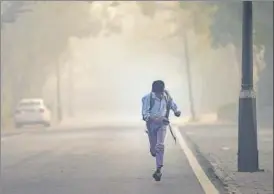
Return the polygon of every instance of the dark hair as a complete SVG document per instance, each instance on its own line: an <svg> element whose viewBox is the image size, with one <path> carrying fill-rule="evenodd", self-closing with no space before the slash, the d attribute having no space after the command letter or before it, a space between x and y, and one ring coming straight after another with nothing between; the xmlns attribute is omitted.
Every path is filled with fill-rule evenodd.
<svg viewBox="0 0 274 194"><path fill-rule="evenodd" d="M157 80L153 82L152 87L152 92L159 93L160 93L164 92L165 86L164 82L161 80Z"/></svg>

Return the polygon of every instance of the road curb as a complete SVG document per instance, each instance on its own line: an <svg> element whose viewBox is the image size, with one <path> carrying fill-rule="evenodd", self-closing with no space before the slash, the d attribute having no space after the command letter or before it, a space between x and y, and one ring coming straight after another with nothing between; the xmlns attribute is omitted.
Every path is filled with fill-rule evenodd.
<svg viewBox="0 0 274 194"><path fill-rule="evenodd" d="M187 143L197 158L203 169L207 175L207 176L211 178L216 187L220 190L221 194L242 194L236 187L231 184L227 183L227 177L231 177L229 175L221 166L217 165L217 163L213 163L214 159L209 156L206 156L201 150L199 146L183 131L181 127L180 128L180 132L185 139ZM211 160L207 159L209 157Z"/></svg>

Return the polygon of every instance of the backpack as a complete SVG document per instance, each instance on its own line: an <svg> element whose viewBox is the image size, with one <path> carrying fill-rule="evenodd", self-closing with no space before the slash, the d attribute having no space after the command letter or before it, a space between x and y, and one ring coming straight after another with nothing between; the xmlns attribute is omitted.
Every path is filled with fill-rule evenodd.
<svg viewBox="0 0 274 194"><path fill-rule="evenodd" d="M164 97L166 102L167 108L166 118L168 119L170 110L170 104L171 106L170 101L170 96L166 90L164 92ZM151 111L155 103L155 101L152 97L152 91L150 94L150 104L149 111ZM143 120L145 120L144 117Z"/></svg>

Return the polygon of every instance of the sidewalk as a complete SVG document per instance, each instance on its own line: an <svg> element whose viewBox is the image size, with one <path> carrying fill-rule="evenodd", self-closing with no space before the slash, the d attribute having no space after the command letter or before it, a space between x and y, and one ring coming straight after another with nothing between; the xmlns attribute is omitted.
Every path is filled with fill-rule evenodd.
<svg viewBox="0 0 274 194"><path fill-rule="evenodd" d="M202 155L212 167L214 172L231 193L240 194L273 194L273 128L258 128L259 163L259 167L264 170L264 172L248 173L243 173L237 172L237 147L238 142L237 138L238 132L238 128L236 125L228 124L213 124L208 123L206 124L189 124L180 128L183 135L188 142L197 152L197 153Z"/></svg>

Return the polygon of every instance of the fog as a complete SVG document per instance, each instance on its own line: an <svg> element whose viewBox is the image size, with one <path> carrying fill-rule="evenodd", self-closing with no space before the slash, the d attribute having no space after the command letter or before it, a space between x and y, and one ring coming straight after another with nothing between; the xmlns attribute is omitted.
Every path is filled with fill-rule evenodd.
<svg viewBox="0 0 274 194"><path fill-rule="evenodd" d="M167 87L183 112L183 116L189 116L190 112L189 97L187 83L184 49L184 42L173 44L171 49L169 45L171 43L161 38L165 36L163 29L165 28L164 17L159 14L152 20L142 15L133 3L129 3L116 10L123 10L123 18L119 20L122 25L123 33L106 37L103 32L96 38L92 37L81 39L74 38L70 43L70 59L66 62L74 69L73 82L73 92L67 93L70 90L69 81L63 80L63 108L68 107L69 100L68 96L73 96L73 108L77 115L96 115L115 116L120 115L127 116L133 116L140 119L141 98L151 90L151 85L154 80L161 79L165 81ZM201 113L208 111L209 106L204 106L202 86L203 79L198 76L201 75L200 65L194 65L204 59L198 59L202 54L195 54L194 48L190 53L191 55L190 59L191 63L195 96L195 110ZM189 41L192 48L195 44L195 35L191 35ZM159 32L151 32L154 28L158 28ZM142 27L144 31L137 30ZM66 74L64 67L63 74ZM195 70L195 66L199 68ZM174 47L176 52L174 54ZM208 62L204 60L203 63Z"/></svg>
<svg viewBox="0 0 274 194"><path fill-rule="evenodd" d="M1 31L1 66L7 78L0 77L8 84L3 85L7 94L14 93L16 97L10 98L2 92L2 99L8 104L16 104L20 98L39 96L45 99L52 108L54 114L56 114L57 100L57 80L56 66L60 69L60 91L63 118L75 117L79 118L95 116L110 117L118 116L122 118L131 117L140 120L141 99L144 95L150 92L152 81L160 79L165 82L168 89L182 111L184 117L188 117L190 113L189 89L187 83L185 46L186 42L179 36L170 36L178 27L178 23L171 22L177 13L176 2L158 2L159 6L175 8L161 10L152 17L148 17L143 14L136 2L122 2L118 6L110 7L110 2L95 2L91 3L83 2L42 2L31 5L35 12L23 14L15 23L8 24ZM238 102L238 97L240 89L240 77L239 58L236 53L236 48L231 44L214 50L210 44L210 37L207 29L202 36L194 32L195 25L189 17L182 17L183 30L187 31L187 47L189 55L195 110L197 115L216 113L219 108L224 105ZM6 67L21 63L25 65L34 64L36 66L17 77L15 71ZM29 76L34 76L27 84L21 82ZM77 28L85 28L83 29L80 36ZM15 68L18 72L25 67ZM257 77L255 68L255 83ZM14 108L6 105L10 110ZM54 20L57 16L61 18ZM64 37L68 37L67 42ZM12 88L9 83L13 83Z"/></svg>
<svg viewBox="0 0 274 194"><path fill-rule="evenodd" d="M187 81L182 70L182 60L179 59L164 51L158 50L161 43L153 41L146 41L140 42L133 46L128 44L125 37L122 35L108 38L104 37L76 40L77 47L71 46L71 52L74 57L68 63L73 69L73 92L69 91L69 76L69 69L63 71L64 76L62 84L63 88L62 93L63 108L66 109L69 100L68 95L73 95L73 106L74 110L78 115L87 114L121 115L128 116L135 116L140 118L141 98L151 91L152 81L160 79L165 81L167 88L171 93L180 107L184 112L185 116L189 114Z"/></svg>

